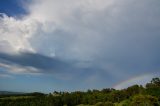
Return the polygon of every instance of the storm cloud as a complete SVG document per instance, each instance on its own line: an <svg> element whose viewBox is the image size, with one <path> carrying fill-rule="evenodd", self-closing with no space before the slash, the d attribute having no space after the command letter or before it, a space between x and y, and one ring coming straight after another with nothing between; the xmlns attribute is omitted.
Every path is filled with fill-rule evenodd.
<svg viewBox="0 0 160 106"><path fill-rule="evenodd" d="M105 81L110 85L117 82L142 74L149 73L153 74L159 71L160 57L160 19L160 4L159 0L143 0L139 1L131 0L82 0L78 1L74 0L38 0L33 0L25 3L23 6L27 13L29 13L20 18L10 17L4 14L0 18L0 59L1 67L8 67L12 70L15 67L24 68L26 72L31 73L36 72L45 74L50 73L71 74L71 76L76 76L91 83L91 79L95 82L107 85ZM111 82L108 81L112 78Z"/></svg>

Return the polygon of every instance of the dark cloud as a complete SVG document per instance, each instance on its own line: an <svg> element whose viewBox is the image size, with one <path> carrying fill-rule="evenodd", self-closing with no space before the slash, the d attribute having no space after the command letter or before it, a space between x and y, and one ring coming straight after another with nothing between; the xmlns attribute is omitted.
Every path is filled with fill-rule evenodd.
<svg viewBox="0 0 160 106"><path fill-rule="evenodd" d="M27 53L23 52L23 54L21 51L21 53L13 55L8 54L0 53L0 63L6 64L9 65L16 65L22 67L32 67L39 70L40 71L48 73L49 72L61 72L63 70L68 71L73 69L73 66L72 68L71 64L65 62L60 60L57 58L53 58L45 56L40 54L34 53Z"/></svg>

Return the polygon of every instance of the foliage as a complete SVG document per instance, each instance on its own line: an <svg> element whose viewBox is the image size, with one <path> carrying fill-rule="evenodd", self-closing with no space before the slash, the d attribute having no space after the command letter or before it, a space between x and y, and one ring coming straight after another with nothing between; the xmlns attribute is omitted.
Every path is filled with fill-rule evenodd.
<svg viewBox="0 0 160 106"><path fill-rule="evenodd" d="M133 99L131 103L131 106L160 106L160 105L157 98L149 95L137 95L132 98Z"/></svg>

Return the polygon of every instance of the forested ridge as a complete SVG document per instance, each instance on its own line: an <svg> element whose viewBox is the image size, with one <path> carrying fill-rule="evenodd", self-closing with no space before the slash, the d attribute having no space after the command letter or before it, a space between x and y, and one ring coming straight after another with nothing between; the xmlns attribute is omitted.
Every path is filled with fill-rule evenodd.
<svg viewBox="0 0 160 106"><path fill-rule="evenodd" d="M150 81L152 82L147 83L145 87L144 87L140 85L134 85L129 87L125 89L120 90L116 90L111 88L107 88L100 90L89 90L85 92L80 91L70 92L61 92L53 91L55 92L49 94L45 94L37 92L25 94L20 94L4 95L0 95L0 106L160 106L160 78L154 78Z"/></svg>

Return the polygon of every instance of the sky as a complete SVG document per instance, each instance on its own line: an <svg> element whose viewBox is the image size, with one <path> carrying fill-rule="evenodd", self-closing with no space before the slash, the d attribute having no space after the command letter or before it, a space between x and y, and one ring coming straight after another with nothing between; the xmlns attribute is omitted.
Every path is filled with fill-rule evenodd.
<svg viewBox="0 0 160 106"><path fill-rule="evenodd" d="M118 89L122 89L135 84L141 84L143 85L148 82L154 77L160 77L160 5L160 0L139 0L141 1L133 0L0 0L0 90L6 91L31 92L37 91L41 92L64 91L71 91L93 89L113 88Z"/></svg>

